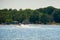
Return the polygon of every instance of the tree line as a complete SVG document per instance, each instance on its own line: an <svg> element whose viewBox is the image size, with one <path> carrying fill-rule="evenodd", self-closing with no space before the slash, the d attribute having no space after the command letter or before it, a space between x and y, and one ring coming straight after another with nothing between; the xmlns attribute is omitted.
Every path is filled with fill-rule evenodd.
<svg viewBox="0 0 60 40"><path fill-rule="evenodd" d="M18 21L19 23L23 23L21 22L26 21L26 23L29 22L27 23L34 24L47 24L56 23L60 23L60 9L52 7L53 6L48 6L48 7L36 9L35 10L29 9L23 9L25 10L21 9L17 10L18 9L0 9L0 24L5 23L10 23L14 21Z"/></svg>

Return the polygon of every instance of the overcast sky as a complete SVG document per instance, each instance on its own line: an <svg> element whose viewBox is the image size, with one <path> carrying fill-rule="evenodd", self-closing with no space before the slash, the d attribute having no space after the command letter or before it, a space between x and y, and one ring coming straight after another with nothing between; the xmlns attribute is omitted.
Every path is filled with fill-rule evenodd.
<svg viewBox="0 0 60 40"><path fill-rule="evenodd" d="M57 8L60 8L60 0L0 0L0 9L4 8L2 9L6 8L10 9L8 8L19 9L21 8L24 9L28 8L33 9L40 8L49 6L53 6Z"/></svg>

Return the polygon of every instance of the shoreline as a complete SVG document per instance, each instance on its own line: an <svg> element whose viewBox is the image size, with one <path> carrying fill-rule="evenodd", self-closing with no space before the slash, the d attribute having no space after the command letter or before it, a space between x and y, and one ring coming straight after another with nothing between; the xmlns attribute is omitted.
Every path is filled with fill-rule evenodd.
<svg viewBox="0 0 60 40"><path fill-rule="evenodd" d="M20 25L18 26L23 25L60 25L60 24L0 24L1 25Z"/></svg>
<svg viewBox="0 0 60 40"><path fill-rule="evenodd" d="M60 25L60 23L50 23L46 24L40 23L42 24L36 23L37 24L31 23L27 23L29 24L23 23L25 24L21 23L17 23L19 24L0 24L1 25L22 25L20 24L27 25L32 25L30 24L37 25Z"/></svg>
<svg viewBox="0 0 60 40"><path fill-rule="evenodd" d="M59 27L60 27L60 25L47 25L35 24L24 24L26 25L20 24L22 25L0 25L0 27L13 27L14 30L14 27L19 28L47 28L45 27L49 28L47 27L51 28L56 27L54 28Z"/></svg>

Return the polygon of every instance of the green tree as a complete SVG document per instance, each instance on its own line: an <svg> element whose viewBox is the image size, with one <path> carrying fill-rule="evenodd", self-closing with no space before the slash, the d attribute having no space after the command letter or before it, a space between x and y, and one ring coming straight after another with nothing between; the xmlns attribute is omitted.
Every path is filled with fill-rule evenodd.
<svg viewBox="0 0 60 40"><path fill-rule="evenodd" d="M33 13L30 18L30 22L33 23L38 23L39 21L39 12L35 10L34 12L33 10Z"/></svg>
<svg viewBox="0 0 60 40"><path fill-rule="evenodd" d="M42 22L40 23L47 24L49 22L49 18L45 15L43 14L41 17L40 21Z"/></svg>
<svg viewBox="0 0 60 40"><path fill-rule="evenodd" d="M55 22L60 23L60 9L56 9L53 13L53 18Z"/></svg>

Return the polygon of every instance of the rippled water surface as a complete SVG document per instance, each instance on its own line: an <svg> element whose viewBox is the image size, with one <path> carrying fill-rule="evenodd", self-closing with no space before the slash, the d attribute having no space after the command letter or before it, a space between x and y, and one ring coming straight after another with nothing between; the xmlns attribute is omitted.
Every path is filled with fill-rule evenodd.
<svg viewBox="0 0 60 40"><path fill-rule="evenodd" d="M60 40L60 25L28 25L31 27L36 27L34 28L23 28L15 27L18 25L0 25L0 40Z"/></svg>

